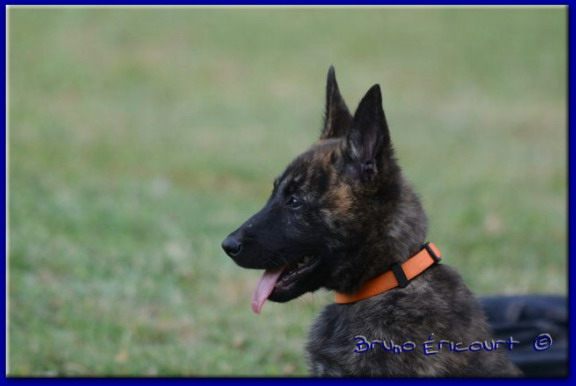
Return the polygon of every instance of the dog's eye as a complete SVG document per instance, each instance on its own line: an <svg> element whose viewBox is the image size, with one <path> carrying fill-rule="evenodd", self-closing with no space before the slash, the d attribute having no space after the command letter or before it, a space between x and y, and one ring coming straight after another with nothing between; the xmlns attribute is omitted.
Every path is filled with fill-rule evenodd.
<svg viewBox="0 0 576 386"><path fill-rule="evenodd" d="M299 209L304 205L302 201L296 197L294 196L290 196L286 203L286 206L289 208L294 210Z"/></svg>

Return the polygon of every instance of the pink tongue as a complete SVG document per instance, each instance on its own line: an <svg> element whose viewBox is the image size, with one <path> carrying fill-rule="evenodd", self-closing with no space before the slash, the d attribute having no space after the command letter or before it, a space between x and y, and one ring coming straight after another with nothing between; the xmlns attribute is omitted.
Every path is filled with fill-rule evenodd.
<svg viewBox="0 0 576 386"><path fill-rule="evenodd" d="M273 270L266 270L260 279L253 293L251 307L254 313L260 313L263 305L273 291L274 287L284 268L285 267L281 267Z"/></svg>

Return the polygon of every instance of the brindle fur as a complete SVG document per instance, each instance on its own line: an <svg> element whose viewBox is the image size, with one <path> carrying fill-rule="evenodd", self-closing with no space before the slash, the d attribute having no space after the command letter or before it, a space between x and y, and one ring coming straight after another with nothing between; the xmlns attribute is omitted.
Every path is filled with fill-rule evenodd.
<svg viewBox="0 0 576 386"><path fill-rule="evenodd" d="M320 262L313 272L287 291L275 290L268 299L282 303L319 288L354 293L368 280L389 269L392 264L403 262L420 250L426 240L427 220L419 199L403 176L395 158L378 84L367 92L352 117L340 93L332 66L328 73L325 120L320 140L293 161L275 182L272 194L264 208L228 237L241 244L241 251L232 258L244 268L264 269L285 265L306 256L319 256ZM492 339L485 317L474 296L463 282L456 270L443 263L434 266L412 280L406 288L397 288L371 298L351 304L330 304L325 308L312 326L307 347L310 370L313 376L379 376L402 377L517 376L521 372L507 360L503 350L454 353L445 350L435 355L424 355L421 345L432 337L435 343L444 340L468 344ZM355 353L355 336L364 336L367 341L382 340L400 345L408 341L416 343L416 349L410 352L394 353L376 348L365 353ZM297 197L304 206L295 210L288 208L286 202L292 196Z"/></svg>

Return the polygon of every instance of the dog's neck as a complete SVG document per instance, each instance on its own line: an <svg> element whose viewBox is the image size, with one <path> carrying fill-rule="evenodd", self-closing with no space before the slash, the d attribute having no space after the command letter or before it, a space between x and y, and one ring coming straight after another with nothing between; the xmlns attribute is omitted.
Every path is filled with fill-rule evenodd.
<svg viewBox="0 0 576 386"><path fill-rule="evenodd" d="M335 273L338 278L330 289L346 293L353 293L363 286L365 282L377 276L390 269L391 265L404 262L419 251L426 240L427 226L427 218L418 198L409 185L403 181L401 188L400 200L394 204L394 213L387 216L389 221L381 224L366 236L364 241L347 252L346 260L351 263L342 265L342 269Z"/></svg>

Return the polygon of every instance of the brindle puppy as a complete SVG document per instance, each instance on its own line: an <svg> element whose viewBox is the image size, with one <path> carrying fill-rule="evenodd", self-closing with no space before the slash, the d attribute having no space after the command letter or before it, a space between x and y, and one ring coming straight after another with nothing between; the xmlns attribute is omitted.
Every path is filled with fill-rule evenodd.
<svg viewBox="0 0 576 386"><path fill-rule="evenodd" d="M340 93L332 66L328 74L325 120L320 140L293 161L275 181L271 197L263 208L223 241L223 248L240 267L266 270L253 295L252 309L259 313L265 301L286 302L308 292L323 288L353 295L369 280L387 271L394 263L402 263L421 250L426 238L427 220L419 199L403 175L395 157L383 108L379 84L370 88L352 117ZM317 376L379 376L402 377L517 376L521 373L505 356L506 345L490 352L491 334L480 306L455 269L443 264L435 264L416 277L404 288L398 287L369 298L348 304L329 304L313 325L307 346L311 374ZM365 351L361 338L367 342L378 340L401 346L407 342L415 342L414 351L390 352L378 345ZM457 347L465 348L475 341L489 342L482 350L457 352L449 349L449 343L442 344L440 352L433 354L441 340L463 344ZM429 345L426 356L423 346L427 341Z"/></svg>

